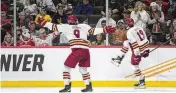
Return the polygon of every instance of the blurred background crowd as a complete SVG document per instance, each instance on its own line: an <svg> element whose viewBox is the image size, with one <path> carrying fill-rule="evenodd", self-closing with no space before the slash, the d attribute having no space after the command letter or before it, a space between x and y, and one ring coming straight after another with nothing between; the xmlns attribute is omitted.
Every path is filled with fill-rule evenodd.
<svg viewBox="0 0 176 93"><path fill-rule="evenodd" d="M92 27L98 27L100 28L106 26L106 14L105 10L106 6L105 0L17 0L16 4L17 18L16 24L14 24L13 17L13 11L14 7L13 4L13 0L1 0L1 24L0 22L1 29L1 46L13 46L14 44L13 40L17 38L17 46L38 46L34 38L39 38L43 40L47 39L52 42L49 44L45 44L42 46L51 46L68 45L68 41L64 34L65 33L60 34L56 36L50 36L54 33L47 28L44 28L37 24L36 23L42 18L49 22L60 24L67 24L67 15L74 15L78 18L78 22L90 25ZM136 26L140 26L144 28L151 45L162 44L171 38L174 39L166 45L176 45L176 0L109 0L108 18L108 24L115 27L117 26L117 22L122 19L131 17L134 21ZM95 36L89 36L88 38L92 45L105 45L105 34L99 34ZM119 26L116 31L108 36L109 45L113 46L114 45L123 45L119 40L119 36L118 31L121 30ZM14 32L13 25L17 25L16 32L16 38L14 38ZM26 42L26 44L22 44Z"/></svg>

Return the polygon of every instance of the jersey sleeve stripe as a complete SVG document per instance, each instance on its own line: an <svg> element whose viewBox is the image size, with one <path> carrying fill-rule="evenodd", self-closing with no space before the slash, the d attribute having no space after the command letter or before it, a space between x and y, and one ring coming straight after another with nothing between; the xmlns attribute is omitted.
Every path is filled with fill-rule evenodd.
<svg viewBox="0 0 176 93"><path fill-rule="evenodd" d="M122 50L128 51L128 48L122 47Z"/></svg>
<svg viewBox="0 0 176 93"><path fill-rule="evenodd" d="M92 28L88 31L90 35L93 35L94 33L95 28Z"/></svg>
<svg viewBox="0 0 176 93"><path fill-rule="evenodd" d="M40 25L43 26L47 23L47 21L43 21L43 23L42 21Z"/></svg>

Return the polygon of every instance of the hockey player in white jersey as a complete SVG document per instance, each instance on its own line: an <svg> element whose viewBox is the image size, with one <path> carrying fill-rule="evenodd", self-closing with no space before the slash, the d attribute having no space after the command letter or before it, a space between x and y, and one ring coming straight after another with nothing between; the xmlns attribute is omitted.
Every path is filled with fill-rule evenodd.
<svg viewBox="0 0 176 93"><path fill-rule="evenodd" d="M90 35L94 35L100 33L110 33L115 31L116 30L112 27L106 26L108 27L100 28L93 28L86 24L77 24L78 19L74 16L68 16L68 20L67 18L69 24L64 24L58 25L44 21L38 22L40 24L45 27L47 27L52 30L55 31L61 32L65 34L65 35L69 41L72 51L71 53L66 60L64 64L65 65L63 73L63 77L65 86L66 87L58 92L71 92L71 84L70 80L71 78L70 71L71 73L71 68L75 68L75 67L79 62L79 70L82 75L83 79L85 83L86 87L86 88L80 91L85 92L91 92L93 91L92 86L90 79L90 75L88 71L87 70L88 67L90 67L90 59L89 46L90 42L87 40L87 36Z"/></svg>
<svg viewBox="0 0 176 93"><path fill-rule="evenodd" d="M128 29L126 33L127 41L126 39L123 43L123 46L120 51L118 55L114 58L113 57L111 62L116 65L119 66L125 55L130 48L132 52L131 59L131 63L135 70L134 69L134 73L136 77L136 78L140 81L133 86L136 88L145 88L145 75L143 74L142 73L139 67L140 61L141 63L141 58L143 57L145 58L149 56L149 51L148 46L149 48L149 42L145 33L145 32L142 27L135 27L133 26L134 22L133 19L129 18L123 20L124 25L126 25L125 27L129 28Z"/></svg>

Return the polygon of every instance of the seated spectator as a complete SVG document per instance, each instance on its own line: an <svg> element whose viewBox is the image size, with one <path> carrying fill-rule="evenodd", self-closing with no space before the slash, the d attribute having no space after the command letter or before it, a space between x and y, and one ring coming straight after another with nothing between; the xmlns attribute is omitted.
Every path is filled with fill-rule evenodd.
<svg viewBox="0 0 176 93"><path fill-rule="evenodd" d="M3 25L8 24L12 24L11 18L10 20L7 16L7 12L6 14L7 11L2 10L1 13L1 18L0 27Z"/></svg>
<svg viewBox="0 0 176 93"><path fill-rule="evenodd" d="M176 32L176 18L174 19L173 19L170 29L171 34L172 33Z"/></svg>
<svg viewBox="0 0 176 93"><path fill-rule="evenodd" d="M23 27L21 26L25 26L27 29L29 22L34 20L32 16L30 16L30 13L26 11L27 12L20 12L19 14L19 18L18 22L19 20L18 24L19 22L18 26Z"/></svg>
<svg viewBox="0 0 176 93"><path fill-rule="evenodd" d="M5 35L4 40L1 44L1 46L13 46L13 40L11 35L10 34L6 34L8 35Z"/></svg>
<svg viewBox="0 0 176 93"><path fill-rule="evenodd" d="M131 12L128 10L124 10L122 14L124 19L126 18L130 18L130 16Z"/></svg>
<svg viewBox="0 0 176 93"><path fill-rule="evenodd" d="M58 34L59 36L59 32L57 31L52 32L54 33L47 34L45 29L43 28L42 27L39 31L40 33L39 37L33 36L32 39L34 42L36 46L52 46L52 43L53 39L57 37Z"/></svg>
<svg viewBox="0 0 176 93"><path fill-rule="evenodd" d="M71 4L68 4L67 11L66 9L65 14L69 15L73 15L74 14L74 10Z"/></svg>
<svg viewBox="0 0 176 93"><path fill-rule="evenodd" d="M2 25L1 30L1 43L4 41L5 35L9 35L8 34L12 35L12 31L11 33L12 29L12 26L9 24L4 24L6 25Z"/></svg>
<svg viewBox="0 0 176 93"><path fill-rule="evenodd" d="M57 8L57 12L53 15L52 22L52 23L59 24L63 23L63 24L67 23L67 16L64 12L63 7L58 4Z"/></svg>
<svg viewBox="0 0 176 93"><path fill-rule="evenodd" d="M96 40L92 42L91 41L91 45L105 45L106 44L104 39L103 38L103 34L97 34L96 36Z"/></svg>
<svg viewBox="0 0 176 93"><path fill-rule="evenodd" d="M56 13L56 8L53 2L53 0L36 0L38 7L45 7L45 11L50 15L52 16L54 13L55 11Z"/></svg>
<svg viewBox="0 0 176 93"><path fill-rule="evenodd" d="M77 5L76 8L76 14L79 15L88 15L93 13L93 9L91 5L89 4L89 0L83 0L83 3Z"/></svg>
<svg viewBox="0 0 176 93"><path fill-rule="evenodd" d="M29 24L28 28L29 26L29 32L31 36L39 36L39 31L36 30L36 25L35 21L30 21Z"/></svg>
<svg viewBox="0 0 176 93"><path fill-rule="evenodd" d="M176 45L176 32L174 32L172 36L173 40L169 43L172 45Z"/></svg>
<svg viewBox="0 0 176 93"><path fill-rule="evenodd" d="M109 8L113 9L112 10L112 15L115 14L121 16L121 15L123 11L123 10L119 1L115 0L110 0L109 4ZM106 5L104 5L104 8L101 12L102 15L105 16L107 15L105 15Z"/></svg>
<svg viewBox="0 0 176 93"><path fill-rule="evenodd" d="M21 39L17 42L17 46L35 46L34 42L30 39L31 37L29 33L28 34L29 30L27 29L23 29L22 36L21 34Z"/></svg>
<svg viewBox="0 0 176 93"><path fill-rule="evenodd" d="M127 30L126 29L126 25L124 24L124 20L122 19L123 20L119 20L116 27L116 31L114 32L110 38L110 45L122 45L124 40L128 40L126 38L126 34Z"/></svg>
<svg viewBox="0 0 176 93"><path fill-rule="evenodd" d="M62 0L58 3L57 7L58 5L63 7L64 12L65 14L67 10L71 7L72 7L72 4L67 1L69 0ZM74 0L72 0L72 1L73 1Z"/></svg>
<svg viewBox="0 0 176 93"><path fill-rule="evenodd" d="M30 14L33 18L34 20L35 18L38 13L38 8L36 4L36 2L31 2L34 0L29 0L30 3L25 5L24 7L24 11L27 12L31 13Z"/></svg>
<svg viewBox="0 0 176 93"><path fill-rule="evenodd" d="M109 24L108 22L109 26L111 26L115 27L116 25L116 21L113 20L111 16L112 12L111 8L109 8L108 11L108 16L109 20L108 18ZM106 20L106 17L104 17L100 19L99 20L96 26L98 28L102 28L102 25L101 24L103 20Z"/></svg>
<svg viewBox="0 0 176 93"><path fill-rule="evenodd" d="M47 8L39 8L39 12L41 12L36 16L35 21L37 24L39 20L43 19L48 22L51 22L52 20L51 16L47 14L46 15L46 10L45 9Z"/></svg>

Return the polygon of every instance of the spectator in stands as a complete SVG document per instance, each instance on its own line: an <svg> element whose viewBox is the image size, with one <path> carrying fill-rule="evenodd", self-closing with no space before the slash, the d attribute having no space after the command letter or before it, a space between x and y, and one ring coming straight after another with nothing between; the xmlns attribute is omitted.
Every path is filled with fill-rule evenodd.
<svg viewBox="0 0 176 93"><path fill-rule="evenodd" d="M176 33L176 17L174 20L173 18L170 28L170 32L172 35L175 31Z"/></svg>
<svg viewBox="0 0 176 93"><path fill-rule="evenodd" d="M1 12L1 18L0 27L3 25L8 24L12 24L11 19L10 20L7 16L7 11L3 10Z"/></svg>
<svg viewBox="0 0 176 93"><path fill-rule="evenodd" d="M58 6L58 5L63 7L64 12L66 13L67 10L71 7L72 7L72 4L70 3L66 0L61 0L57 6ZM72 0L72 1L73 1L74 0Z"/></svg>
<svg viewBox="0 0 176 93"><path fill-rule="evenodd" d="M8 35L5 35L4 40L1 44L1 46L13 46L13 40L11 35L10 34L6 34Z"/></svg>
<svg viewBox="0 0 176 93"><path fill-rule="evenodd" d="M117 22L116 31L112 34L111 38L109 35L110 41L109 40L110 44L111 45L122 45L124 40L126 40L126 31L128 31L124 28L126 28L124 23L124 19L122 19Z"/></svg>
<svg viewBox="0 0 176 93"><path fill-rule="evenodd" d="M30 21L29 24L29 32L31 36L39 36L39 33L36 29L36 25L35 21Z"/></svg>
<svg viewBox="0 0 176 93"><path fill-rule="evenodd" d="M102 34L97 34L96 36L96 40L92 42L91 41L91 45L105 45L105 40L103 38L103 34L101 33Z"/></svg>
<svg viewBox="0 0 176 93"><path fill-rule="evenodd" d="M24 11L27 12L31 13L30 14L30 17L31 15L34 20L35 18L38 13L38 8L36 4L37 3L33 1L35 0L29 0L30 3L25 5L24 7Z"/></svg>
<svg viewBox="0 0 176 93"><path fill-rule="evenodd" d="M48 14L52 16L56 11L56 8L52 0L36 0L38 7L46 8L45 9L45 10Z"/></svg>
<svg viewBox="0 0 176 93"><path fill-rule="evenodd" d="M25 26L27 29L29 22L34 20L32 16L29 15L31 14L27 11L23 12L20 12L19 15L19 24L18 24L20 27Z"/></svg>
<svg viewBox="0 0 176 93"><path fill-rule="evenodd" d="M21 38L22 32L22 28L26 28L25 27L21 27L17 26L16 30L17 34L16 32L16 38L18 42Z"/></svg>
<svg viewBox="0 0 176 93"><path fill-rule="evenodd" d="M77 5L76 7L76 11L75 11L77 15L88 15L93 13L93 9L91 5L90 3L89 5L89 0L83 0L83 3Z"/></svg>
<svg viewBox="0 0 176 93"><path fill-rule="evenodd" d="M12 35L12 26L9 24L4 24L6 25L2 25L1 30L1 43L4 41L5 35L9 35L8 34Z"/></svg>
<svg viewBox="0 0 176 93"><path fill-rule="evenodd" d="M21 34L21 39L17 42L17 46L35 46L34 42L30 39L31 37L29 33L28 34L29 30L27 29L23 29L22 36Z"/></svg>
<svg viewBox="0 0 176 93"><path fill-rule="evenodd" d="M46 13L46 8L39 8L40 13L36 16L35 21L36 23L40 21L38 20L45 19L45 21L51 22L52 20L51 16L47 14Z"/></svg>
<svg viewBox="0 0 176 93"><path fill-rule="evenodd" d="M116 21L113 20L111 16L112 14L112 9L110 7L108 10L108 16L109 20L108 18L109 22L108 25L111 26L115 27L116 25ZM100 19L99 20L96 26L98 28L102 28L102 25L101 24L103 20L106 20L106 17L104 17Z"/></svg>
<svg viewBox="0 0 176 93"><path fill-rule="evenodd" d="M176 45L176 32L174 32L172 36L173 40L169 43L172 45Z"/></svg>
<svg viewBox="0 0 176 93"><path fill-rule="evenodd" d="M59 36L59 32L57 31L52 32L54 33L47 34L46 30L44 29L46 28L42 28L39 30L40 34L39 37L33 36L32 39L34 42L36 46L52 46L52 43L53 39L57 37L58 34Z"/></svg>
<svg viewBox="0 0 176 93"><path fill-rule="evenodd" d="M70 4L69 4L66 11L65 10L65 14L69 15L73 15L74 13L73 6Z"/></svg>
<svg viewBox="0 0 176 93"><path fill-rule="evenodd" d="M67 16L64 12L62 5L60 6L58 3L57 8L57 12L53 15L52 22L52 23L59 24L63 23L67 23Z"/></svg>
<svg viewBox="0 0 176 93"><path fill-rule="evenodd" d="M142 28L146 29L147 25L147 23L150 24L156 22L156 20L151 20L149 14L145 11L143 7L143 3L139 1L137 1L135 5L134 11L132 11L130 16L134 21L134 26L144 27Z"/></svg>
<svg viewBox="0 0 176 93"><path fill-rule="evenodd" d="M163 2L163 0L156 0L155 2L159 5L159 9L161 12L162 10L165 15L168 13L168 9L169 3L167 2Z"/></svg>
<svg viewBox="0 0 176 93"><path fill-rule="evenodd" d="M123 13L123 18L125 19L126 18L130 18L130 16L131 12L128 10L124 10Z"/></svg>
<svg viewBox="0 0 176 93"><path fill-rule="evenodd" d="M121 5L119 1L117 0L110 0L109 4L109 8L113 9L112 10L112 16L114 14L118 15L117 14L121 15L123 10L122 8L121 10ZM102 12L101 10L101 13L104 17L105 15L106 5L104 5L104 8Z"/></svg>
<svg viewBox="0 0 176 93"><path fill-rule="evenodd" d="M162 24L164 23L164 13L160 10L159 9L158 3L157 5L156 2L152 2L150 5L151 9L151 15L150 13L151 18L156 20L156 21L153 25L153 29L152 30L153 32L157 32L161 31Z"/></svg>

